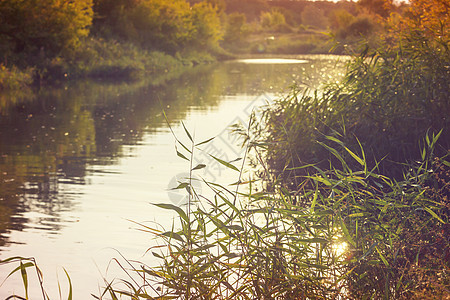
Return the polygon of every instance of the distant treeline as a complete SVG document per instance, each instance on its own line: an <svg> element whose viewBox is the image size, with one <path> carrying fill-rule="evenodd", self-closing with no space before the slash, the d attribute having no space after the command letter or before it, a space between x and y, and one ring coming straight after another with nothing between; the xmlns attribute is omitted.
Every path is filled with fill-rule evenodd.
<svg viewBox="0 0 450 300"><path fill-rule="evenodd" d="M357 2L344 1L334 2L323 1L253 0L95 0L60 1L45 0L1 0L0 7L0 89L13 85L14 80L9 80L20 71L26 71L27 75L15 76L29 79L31 72L39 78L53 74L66 75L70 69L72 74L98 74L106 70L120 70L127 74L136 69L147 69L153 62L132 63L132 69L128 68L134 56L148 57L148 51L159 51L181 61L187 57L190 63L209 59L195 57L207 53L213 57L229 57L230 52L243 53L261 52L286 54L327 51L330 46L321 46L317 51L317 44L325 44L322 37L317 38L320 32L328 32L339 40L348 43L361 38L372 36L381 28L379 21L395 10L399 11L403 7L394 5L388 0L361 0ZM275 33L291 35L286 38L277 36L276 42L264 43L264 37ZM260 39L253 39L253 44L248 43L251 35L258 35ZM314 38L301 36L297 34L314 34ZM119 64L113 60L123 60ZM124 57L131 58L125 62Z"/></svg>
<svg viewBox="0 0 450 300"><path fill-rule="evenodd" d="M44 58L50 58L61 55L66 56L76 55L77 50L81 48L83 39L91 35L133 42L142 47L172 53L183 47L200 47L215 46L221 38L221 23L218 17L217 8L209 3L203 2L192 5L183 0L166 1L162 0L87 0L69 1L33 0L23 1L5 0L0 2L0 37L2 41L0 51L1 56L6 64L10 59L15 63L37 64Z"/></svg>

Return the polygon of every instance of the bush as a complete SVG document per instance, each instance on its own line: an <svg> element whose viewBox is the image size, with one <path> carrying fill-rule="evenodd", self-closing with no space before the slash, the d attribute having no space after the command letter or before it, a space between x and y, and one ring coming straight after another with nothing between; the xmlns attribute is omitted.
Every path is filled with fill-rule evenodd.
<svg viewBox="0 0 450 300"><path fill-rule="evenodd" d="M340 28L337 32L337 37L341 39L353 38L358 37L367 37L371 35L374 30L375 26L374 21L372 18L366 16L364 17L360 17L356 18L350 22L347 26Z"/></svg>
<svg viewBox="0 0 450 300"><path fill-rule="evenodd" d="M31 85L32 81L32 74L33 70L29 69L25 71L21 71L15 67L10 69L1 64L0 65L0 91L15 90L19 90L27 87L27 86Z"/></svg>

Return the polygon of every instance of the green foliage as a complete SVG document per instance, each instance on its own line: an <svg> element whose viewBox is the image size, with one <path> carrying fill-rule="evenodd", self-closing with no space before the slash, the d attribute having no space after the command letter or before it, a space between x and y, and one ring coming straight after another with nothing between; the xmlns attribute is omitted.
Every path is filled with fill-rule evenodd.
<svg viewBox="0 0 450 300"><path fill-rule="evenodd" d="M175 52L177 48L183 47L190 38L194 29L190 15L190 7L188 3L183 0L172 1L152 0L149 0L140 2L131 12L127 21L132 23L138 35L138 39L142 45L171 52Z"/></svg>
<svg viewBox="0 0 450 300"><path fill-rule="evenodd" d="M376 19L373 15L365 14L360 14L356 16L351 14L345 10L335 10L329 17L331 31L335 33L336 37L339 41L347 43L356 40L366 39L367 40L376 32L379 26L378 25Z"/></svg>
<svg viewBox="0 0 450 300"><path fill-rule="evenodd" d="M144 48L165 51L173 54L187 47L217 47L219 41L222 37L222 28L219 13L219 8L213 4L206 2L197 3L192 6L184 0L169 1L159 0L119 1L113 2L105 1L97 1L96 6L103 15L94 22L96 32L105 36L110 36L138 44Z"/></svg>
<svg viewBox="0 0 450 300"><path fill-rule="evenodd" d="M226 43L233 42L238 42L243 40L247 37L248 33L248 30L246 30L246 18L245 14L239 13L232 13L227 16L226 29L224 40Z"/></svg>
<svg viewBox="0 0 450 300"><path fill-rule="evenodd" d="M174 71L180 70L182 66L181 62L175 58L162 52L145 50L128 42L120 42L113 40L106 40L99 38L92 38L87 40L76 56L70 69L69 76L80 77L123 79L127 80L140 78L145 74L165 73L169 70Z"/></svg>
<svg viewBox="0 0 450 300"><path fill-rule="evenodd" d="M245 14L248 21L251 22L258 21L259 18L262 12L271 10L266 0L248 0L244 1L238 0L226 0L226 14L237 13L241 13Z"/></svg>
<svg viewBox="0 0 450 300"><path fill-rule="evenodd" d="M368 16L360 16L355 18L344 27L341 28L337 33L338 38L345 39L349 37L366 38L370 36L373 32L375 27L375 23L373 19Z"/></svg>
<svg viewBox="0 0 450 300"><path fill-rule="evenodd" d="M384 18L387 18L389 15L394 9L394 5L392 0L362 0L358 1L358 3L362 8L373 14L375 14Z"/></svg>
<svg viewBox="0 0 450 300"><path fill-rule="evenodd" d="M337 29L342 28L346 26L351 23L354 19L354 17L351 13L346 10L342 9L339 9L332 12L329 17L329 23L331 28L333 29Z"/></svg>
<svg viewBox="0 0 450 300"><path fill-rule="evenodd" d="M261 26L265 29L273 30L280 27L281 26L286 25L286 21L284 15L280 12L276 10L273 10L269 12L263 12L260 17Z"/></svg>
<svg viewBox="0 0 450 300"><path fill-rule="evenodd" d="M24 88L31 84L32 80L32 75L31 77L32 70L21 71L14 67L10 69L0 64L0 91L15 90L19 90Z"/></svg>
<svg viewBox="0 0 450 300"><path fill-rule="evenodd" d="M92 19L92 0L70 1L67 0L63 1L41 0L23 1L5 0L0 2L0 38L2 42L0 49L0 55L16 63L24 63L33 65L42 64L42 60L64 54L66 55L71 54L79 47L82 39L88 35Z"/></svg>
<svg viewBox="0 0 450 300"><path fill-rule="evenodd" d="M326 171L316 168L314 173L304 177L296 192L284 188L283 182L273 181L273 192L255 192L253 186L258 184L251 180L244 182L240 172L236 186L232 188L204 181L213 196L207 197L197 194L192 183L194 171L205 166L192 167L192 159L199 147L212 139L197 144L185 127L186 135L192 145L183 144L176 136L176 142L190 158L183 155L183 159L191 161L190 176L176 188L185 189L190 198L185 209L169 204L155 204L158 208L173 211L177 226L167 229L141 224L142 230L157 237L162 244L147 250L160 262L159 268L124 260L127 267L125 278L108 283L100 299L107 294L115 300L122 294L134 299L158 298L163 299L181 298L186 299L360 299L367 296L379 299L416 298L445 295L449 280L445 271L450 266L447 258L450 245L447 238L449 217L447 204L441 196L450 191L445 183L431 189L440 179L447 180L450 163L444 158L430 161L439 136L426 137L427 144L424 148L425 158L420 165L411 165L411 172L399 183L368 169L364 149L352 150L341 141L331 136L322 145L341 162L341 168ZM259 152L262 146L245 131L247 150ZM340 147L358 162L357 168L352 168L340 154ZM223 165L236 170L232 163L219 160Z"/></svg>
<svg viewBox="0 0 450 300"><path fill-rule="evenodd" d="M223 37L223 31L221 21L219 17L218 11L217 7L213 6L206 2L201 2L192 6L192 19L194 29L194 33L192 38L194 43L198 44L201 48L206 49L215 49L219 47L219 42Z"/></svg>
<svg viewBox="0 0 450 300"><path fill-rule="evenodd" d="M309 34L297 34L299 35L287 36L280 36L272 40L268 41L265 51L267 53L292 54L324 53L328 52L330 45L328 44L328 40L327 36L323 35Z"/></svg>

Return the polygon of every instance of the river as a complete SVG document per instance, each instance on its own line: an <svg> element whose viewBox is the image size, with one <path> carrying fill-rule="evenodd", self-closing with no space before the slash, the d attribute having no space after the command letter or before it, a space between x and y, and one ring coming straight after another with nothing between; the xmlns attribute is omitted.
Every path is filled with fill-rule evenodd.
<svg viewBox="0 0 450 300"><path fill-rule="evenodd" d="M69 273L74 290L73 299L93 299L91 294L99 295L104 283L103 278L110 280L121 275L121 271L111 260L122 255L128 259L144 261L151 265L154 259L145 251L158 242L135 223L154 224L167 228L172 224L174 214L151 205L151 203L170 203L181 206L185 196L181 190L170 190L184 180L189 169L189 163L176 155L174 134L183 142L189 143L183 124L198 143L215 136L211 142L204 144L194 158L195 163L208 165L196 174L201 177L224 185L237 181L236 173L211 158L210 154L230 162L243 154L235 135L230 135L229 126L238 122L245 124L254 107L266 105L287 91L293 83L314 89L321 87L324 82L334 82L340 79L345 69L345 59L336 56L318 55L281 59L259 59L237 60L192 68L177 78L160 84L150 78L141 82L69 82L50 88L42 89L30 98L17 99L13 104L0 105L0 259L16 256L34 257L44 276L44 287L51 299L58 299L58 281L61 286L63 299L67 298L68 290L65 270ZM16 272L4 282L0 289L0 299L13 294L25 295L20 272ZM29 268L29 299L43 299L35 272ZM18 264L0 264L0 284Z"/></svg>

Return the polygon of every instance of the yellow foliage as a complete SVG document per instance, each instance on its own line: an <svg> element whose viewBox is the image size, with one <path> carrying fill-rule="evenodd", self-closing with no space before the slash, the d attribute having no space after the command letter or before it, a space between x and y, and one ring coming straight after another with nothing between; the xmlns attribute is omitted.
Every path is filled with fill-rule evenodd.
<svg viewBox="0 0 450 300"><path fill-rule="evenodd" d="M7 47L1 49L5 54L14 53L25 53L35 54L41 52L47 56L54 56L60 54L61 51L72 51L80 45L80 39L88 35L93 16L92 0L79 0L75 1L69 0L33 0L25 1L3 0L0 3L0 37Z"/></svg>
<svg viewBox="0 0 450 300"><path fill-rule="evenodd" d="M425 36L431 39L439 40L447 44L450 36L449 28L450 20L450 14L449 10L450 6L448 0L410 0L410 6L402 17L395 16L391 16L391 23L395 24L397 30L404 31L416 31L420 32Z"/></svg>

